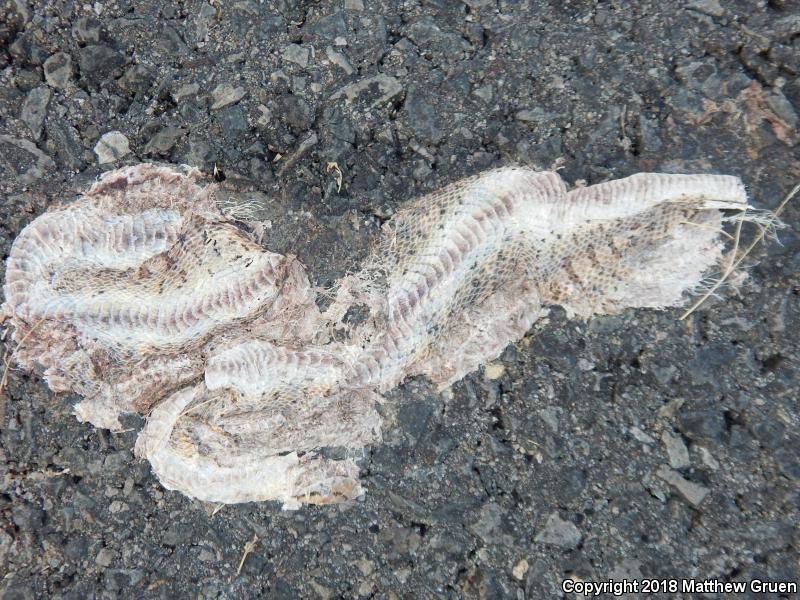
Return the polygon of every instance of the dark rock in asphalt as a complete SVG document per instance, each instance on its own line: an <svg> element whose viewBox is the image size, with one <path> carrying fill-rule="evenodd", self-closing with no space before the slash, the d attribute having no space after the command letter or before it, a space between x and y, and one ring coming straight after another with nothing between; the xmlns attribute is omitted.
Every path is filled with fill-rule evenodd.
<svg viewBox="0 0 800 600"><path fill-rule="evenodd" d="M786 208L780 242L755 249L746 281L722 290L683 322L678 311L633 310L583 323L556 308L496 361L440 393L422 378L406 382L383 403L384 440L360 458L367 496L351 505L311 507L285 514L275 504L206 507L163 488L131 451L143 419L131 416L121 433L94 430L70 415L74 397L50 393L39 376L10 369L7 388L0 393L0 569L2 598L230 597L311 598L558 598L562 579L682 578L775 580L796 578L800 464L798 366L800 210L797 200ZM800 178L798 20L792 1L702 0L668 5L648 0L623 3L570 2L324 0L317 2L28 2L13 0L0 6L0 237L4 257L18 232L48 206L71 200L105 169L151 159L225 172L219 195L227 202L248 202L265 248L297 256L322 288L358 266L378 237L381 224L412 198L480 170L511 163L558 169L567 181L592 183L641 171L730 173L742 177L757 208L774 208ZM340 192L327 163L335 162L344 176ZM256 540L239 573L244 547Z"/></svg>
<svg viewBox="0 0 800 600"><path fill-rule="evenodd" d="M29 128L34 141L39 139L46 114L47 109L51 96L51 90L43 86L35 88L29 92L22 106L20 117Z"/></svg>
<svg viewBox="0 0 800 600"><path fill-rule="evenodd" d="M64 89L70 84L73 74L73 65L71 55L61 52L57 52L45 60L44 65L44 73L47 83L55 88Z"/></svg>
<svg viewBox="0 0 800 600"><path fill-rule="evenodd" d="M144 153L149 155L162 156L168 155L170 151L179 139L186 134L184 129L177 127L170 126L159 129L144 146Z"/></svg>
<svg viewBox="0 0 800 600"><path fill-rule="evenodd" d="M440 126L440 118L430 100L431 96L426 91L414 85L409 88L405 100L406 121L417 136L425 143L435 145L440 142L444 134Z"/></svg>
<svg viewBox="0 0 800 600"><path fill-rule="evenodd" d="M47 139L45 146L48 153L56 158L56 163L67 171L79 171L83 169L86 163L84 159L84 147L79 132L71 125L55 118L47 119L46 128Z"/></svg>
<svg viewBox="0 0 800 600"><path fill-rule="evenodd" d="M89 45L79 50L79 63L81 78L93 84L98 85L112 78L126 62L125 56L112 48L104 45Z"/></svg>
<svg viewBox="0 0 800 600"><path fill-rule="evenodd" d="M557 513L549 515L544 526L536 536L534 540L540 543L553 545L569 549L574 548L580 543L582 536L579 530L573 523L562 520Z"/></svg>
<svg viewBox="0 0 800 600"><path fill-rule="evenodd" d="M156 78L156 74L148 67L141 64L128 67L122 76L115 83L121 90L134 95L143 94L151 88Z"/></svg>
<svg viewBox="0 0 800 600"><path fill-rule="evenodd" d="M287 95L281 97L278 102L275 111L286 124L293 130L299 132L307 131L314 124L314 114L313 110L306 101L301 98L294 95Z"/></svg>
<svg viewBox="0 0 800 600"><path fill-rule="evenodd" d="M102 23L95 18L87 16L82 16L76 20L72 28L72 34L77 41L82 44L97 44L100 40L102 28Z"/></svg>

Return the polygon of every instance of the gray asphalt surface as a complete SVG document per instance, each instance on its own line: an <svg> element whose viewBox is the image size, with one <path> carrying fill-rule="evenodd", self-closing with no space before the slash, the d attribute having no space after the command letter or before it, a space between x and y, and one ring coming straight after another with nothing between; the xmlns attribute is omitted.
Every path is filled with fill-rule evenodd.
<svg viewBox="0 0 800 600"><path fill-rule="evenodd" d="M362 459L366 497L352 504L284 512L274 502L212 508L163 489L131 449L142 420L132 416L124 433L114 434L78 423L70 413L76 397L52 394L37 375L12 370L0 404L0 586L1 598L561 598L562 580L683 579L798 581L799 454L798 366L800 203L786 210L779 240L757 248L739 289L726 289L683 322L678 311L629 310L617 316L579 322L556 309L487 370L473 373L441 395L422 379L406 382L384 406L385 441ZM247 1L6 1L0 10L0 243L4 259L17 232L50 205L71 199L106 169L144 161L187 163L211 172L217 164L232 201L255 201L267 227L266 247L300 256L315 284L328 285L364 258L383 220L415 196L489 167L510 164L560 166L565 180L593 183L642 171L731 173L744 179L756 208L774 208L800 178L797 125L800 106L800 7L795 0L586 1L427 0ZM340 193L327 163L335 161L344 176ZM245 544L258 538L237 575Z"/></svg>

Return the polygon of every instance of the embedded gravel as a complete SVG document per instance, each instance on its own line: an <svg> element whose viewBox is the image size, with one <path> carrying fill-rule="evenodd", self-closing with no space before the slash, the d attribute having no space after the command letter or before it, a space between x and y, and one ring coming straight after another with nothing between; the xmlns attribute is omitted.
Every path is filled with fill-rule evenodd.
<svg viewBox="0 0 800 600"><path fill-rule="evenodd" d="M349 504L283 512L273 503L210 507L163 489L131 449L143 421L132 416L121 434L78 423L70 412L76 397L52 394L37 374L11 370L0 400L0 591L1 598L549 598L562 596L561 581L654 578L797 581L800 508L800 394L797 335L800 324L800 207L796 201L786 210L779 240L758 247L744 278L680 322L680 311L633 310L583 323L557 309L497 360L440 394L423 379L408 381L383 405L385 441L362 458L366 497ZM566 180L593 183L642 171L727 173L742 177L757 208L773 209L800 178L800 10L793 0L590 1L430 0L127 1L7 0L0 9L0 243L4 259L18 231L52 204L70 200L105 170L144 161L192 164L216 176L230 202L248 202L261 225L265 247L298 256L322 288L359 264L392 212L417 195L492 166L512 164L558 167Z"/></svg>

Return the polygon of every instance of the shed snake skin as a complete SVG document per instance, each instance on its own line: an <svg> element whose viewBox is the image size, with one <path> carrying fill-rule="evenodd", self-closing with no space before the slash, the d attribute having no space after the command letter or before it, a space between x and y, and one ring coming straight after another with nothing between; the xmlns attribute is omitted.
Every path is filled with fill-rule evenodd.
<svg viewBox="0 0 800 600"><path fill-rule="evenodd" d="M332 305L321 312L303 267L295 258L266 251L216 205L213 186L195 169L143 164L108 172L76 201L52 208L29 224L14 241L7 263L3 310L13 326L14 361L26 370L39 365L51 390L76 392L85 398L74 408L79 419L116 430L123 411L149 415L135 447L165 486L201 500L228 503L279 499L286 508L351 499L363 493L356 459L364 447L381 442L381 419L375 408L384 394L410 376L424 375L443 389L501 353L506 344L520 339L551 304L581 317L618 312L628 307L663 308L682 304L722 256L722 211L733 210L746 219L747 199L741 180L733 176L642 174L569 191L558 174L515 167L496 169L460 181L409 203L383 226L382 237L361 271L336 283ZM357 306L367 311L367 318L356 327L343 322L348 309Z"/></svg>

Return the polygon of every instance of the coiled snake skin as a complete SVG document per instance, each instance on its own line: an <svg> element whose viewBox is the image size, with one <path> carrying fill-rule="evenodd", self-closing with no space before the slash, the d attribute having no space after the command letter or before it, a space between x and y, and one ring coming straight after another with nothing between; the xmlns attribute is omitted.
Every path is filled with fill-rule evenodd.
<svg viewBox="0 0 800 600"><path fill-rule="evenodd" d="M732 176L643 174L569 191L557 173L505 167L465 179L410 203L384 225L382 239L361 272L338 281L333 303L321 313L303 267L295 258L267 252L232 222L214 201L214 190L197 170L144 164L108 172L77 201L50 210L25 227L14 243L7 262L4 310L14 328L15 361L26 369L40 364L50 389L76 392L85 398L74 408L78 417L99 427L118 428L121 412L138 412L149 416L135 446L165 486L203 500L229 503L276 499L289 509L303 502L329 504L363 494L356 459L360 450L381 440L381 419L375 408L382 395L411 375L423 375L444 388L499 354L507 344L521 338L548 305L559 305L579 317L615 313L627 307L666 307L681 304L722 256L722 210L746 211L744 185ZM369 316L358 326L344 326L343 317L352 306L366 307ZM329 335L335 328L347 331L343 339Z"/></svg>

